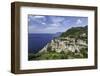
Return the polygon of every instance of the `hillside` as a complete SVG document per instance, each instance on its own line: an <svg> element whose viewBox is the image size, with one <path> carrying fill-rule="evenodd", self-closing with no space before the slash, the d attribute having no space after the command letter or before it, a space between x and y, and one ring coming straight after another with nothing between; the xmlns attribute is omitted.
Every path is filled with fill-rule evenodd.
<svg viewBox="0 0 100 76"><path fill-rule="evenodd" d="M79 36L85 33L87 36L87 26L83 27L73 27L66 31L67 32L62 33L60 37L67 37L76 38L81 37Z"/></svg>
<svg viewBox="0 0 100 76"><path fill-rule="evenodd" d="M41 60L48 59L46 60L53 59L68 59L83 58L87 58L88 56L88 49L87 51L88 47L87 32L88 31L87 26L83 27L73 27L66 31L61 34L60 36L55 38L49 43L41 50L36 54L30 54L29 56L29 60L34 60L32 59L37 60Z"/></svg>

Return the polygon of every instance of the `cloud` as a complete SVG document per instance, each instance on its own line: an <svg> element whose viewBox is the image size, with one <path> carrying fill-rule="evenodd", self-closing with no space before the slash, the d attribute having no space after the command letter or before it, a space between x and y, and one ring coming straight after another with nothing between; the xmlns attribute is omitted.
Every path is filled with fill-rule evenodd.
<svg viewBox="0 0 100 76"><path fill-rule="evenodd" d="M49 25L49 26L58 27L62 25L59 23L54 23Z"/></svg>
<svg viewBox="0 0 100 76"><path fill-rule="evenodd" d="M40 25L45 25L46 23L46 17L44 16L37 16L32 15L28 16L29 27L31 25L33 25L35 26L36 24L36 26L42 24Z"/></svg>
<svg viewBox="0 0 100 76"><path fill-rule="evenodd" d="M49 27L45 28L45 30L52 30L57 28L54 27Z"/></svg>
<svg viewBox="0 0 100 76"><path fill-rule="evenodd" d="M32 21L36 21L41 19L45 20L45 16L37 16L32 15L28 16L28 20L29 19Z"/></svg>
<svg viewBox="0 0 100 76"><path fill-rule="evenodd" d="M51 17L51 19L53 23L57 23L62 21L66 19L63 17Z"/></svg>
<svg viewBox="0 0 100 76"><path fill-rule="evenodd" d="M31 18L32 24L31 28L29 25L29 33L52 33L61 32L65 30L64 25L62 28L62 23L60 23L66 19L63 17L50 17L48 18L44 16L31 16L29 20L29 22ZM43 21L44 18L49 20L52 22L47 23L49 22ZM50 18L51 19L49 19L49 18ZM34 27L33 28L33 26L34 26Z"/></svg>
<svg viewBox="0 0 100 76"><path fill-rule="evenodd" d="M87 19L86 18L72 17L66 16L68 17L63 16L65 17L57 16L42 16L30 15L28 18L29 24L28 28L29 26L29 33L50 33L63 32L72 27L77 27L86 25L86 21ZM31 25L33 26L30 26Z"/></svg>
<svg viewBox="0 0 100 76"><path fill-rule="evenodd" d="M41 24L45 25L47 23L43 22Z"/></svg>
<svg viewBox="0 0 100 76"><path fill-rule="evenodd" d="M78 19L76 22L76 24L81 24L82 23L81 19Z"/></svg>
<svg viewBox="0 0 100 76"><path fill-rule="evenodd" d="M35 18L44 18L46 16L32 16Z"/></svg>

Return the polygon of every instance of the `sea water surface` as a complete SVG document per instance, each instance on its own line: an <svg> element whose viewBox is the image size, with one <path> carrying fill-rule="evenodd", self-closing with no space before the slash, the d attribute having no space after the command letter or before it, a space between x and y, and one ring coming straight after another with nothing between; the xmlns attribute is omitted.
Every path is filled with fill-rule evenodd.
<svg viewBox="0 0 100 76"><path fill-rule="evenodd" d="M50 42L54 37L57 37L61 34L56 33L58 34L41 34L37 33L39 34L28 34L28 52L31 53L36 53L41 50L45 45L46 47L46 44Z"/></svg>

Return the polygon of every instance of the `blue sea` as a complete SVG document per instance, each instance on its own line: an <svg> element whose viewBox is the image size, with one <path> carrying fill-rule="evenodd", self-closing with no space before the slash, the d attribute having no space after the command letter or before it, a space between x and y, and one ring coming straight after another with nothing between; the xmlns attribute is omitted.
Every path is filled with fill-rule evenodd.
<svg viewBox="0 0 100 76"><path fill-rule="evenodd" d="M28 52L31 53L36 53L41 50L45 45L46 47L46 44L50 42L53 38L60 36L61 33L51 34L41 34L37 33L39 34L28 34Z"/></svg>

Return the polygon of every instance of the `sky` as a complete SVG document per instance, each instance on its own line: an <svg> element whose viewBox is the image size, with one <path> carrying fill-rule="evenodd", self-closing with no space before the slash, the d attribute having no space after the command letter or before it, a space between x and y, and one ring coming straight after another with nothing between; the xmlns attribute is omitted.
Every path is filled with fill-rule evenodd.
<svg viewBox="0 0 100 76"><path fill-rule="evenodd" d="M77 17L73 16L53 16L47 15L49 16L45 15L28 15L28 33L51 33L64 32L68 30L69 28L76 27L81 27L79 26L83 27L87 25L88 25L88 17L81 17L75 16Z"/></svg>

